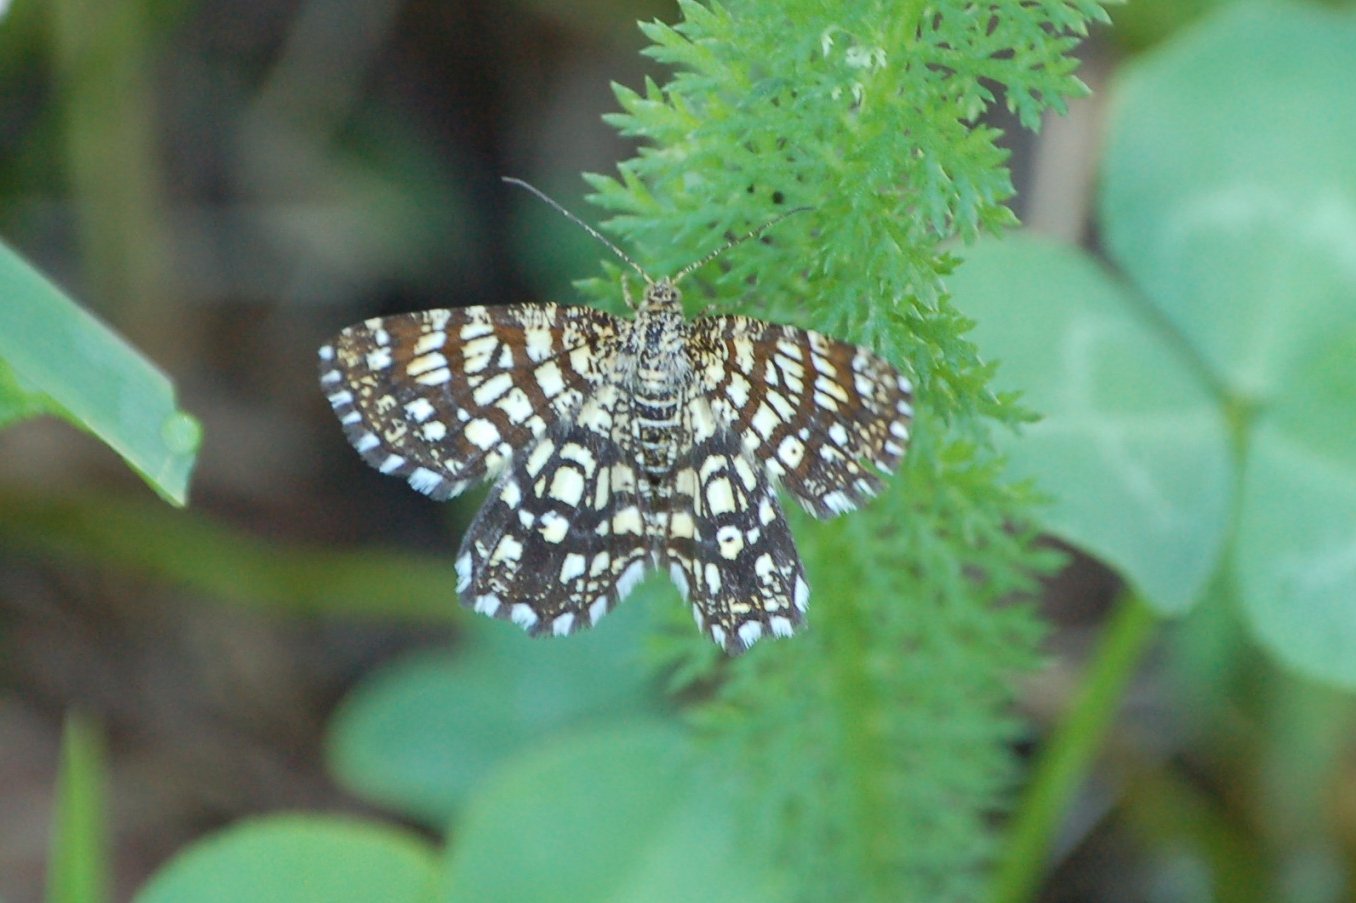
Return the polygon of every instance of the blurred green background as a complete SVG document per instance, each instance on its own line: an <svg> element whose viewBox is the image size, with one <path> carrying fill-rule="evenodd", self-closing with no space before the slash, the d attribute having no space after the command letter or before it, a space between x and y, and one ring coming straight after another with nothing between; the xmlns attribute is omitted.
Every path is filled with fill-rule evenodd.
<svg viewBox="0 0 1356 903"><path fill-rule="evenodd" d="M294 809L361 816L397 811L404 827L372 838L370 823L225 838L214 851L227 863L252 843L290 855L363 856L382 846L386 890L427 881L430 834L464 807L468 844L451 850L465 886L497 882L488 854L547 787L579 805L566 814L620 853L634 882L684 880L647 872L640 847L660 811L668 843L713 882L738 870L709 853L732 829L709 794L680 799L666 780L682 753L665 720L680 703L654 685L640 659L654 614L640 597L570 644L541 644L467 617L454 605L451 553L480 496L440 507L365 467L346 445L315 382L314 349L340 327L368 316L454 304L578 299L570 280L595 274L599 248L548 209L498 180L523 176L592 221L580 171L607 172L635 151L600 119L617 108L609 82L637 87L665 70L644 57L635 19L675 19L673 4L342 0L119 0L15 0L0 20L0 237L164 370L203 432L186 512L164 505L105 445L56 418L25 419L0 433L0 899L40 900L46 880L62 726L71 711L86 715L104 737L67 748L103 750L114 899L126 899L186 844L252 816ZM1089 685L1083 669L1127 585L1179 619L1113 635L1131 637L1103 751L1059 817L1052 855L1035 854L1043 901L1356 899L1356 708L1350 695L1356 647L1340 630L1353 618L1346 565L1313 609L1269 608L1278 576L1259 563L1326 523L1338 547L1352 538L1341 478L1311 486L1284 429L1353 410L1350 200L1356 196L1352 106L1305 105L1294 97L1356 76L1343 21L1326 56L1312 49L1312 5L1270 6L1262 25L1212 44L1193 29L1225 3L1141 0L1079 49L1092 95L1034 137L1003 116L1018 192L1014 207L1031 232L1063 243L976 248L953 288L1004 388L1025 391L1038 411L1067 413L1054 370L1021 362L1049 333L1021 331L1062 304L1099 315L1126 359L1102 358L1105 396L1127 424L1147 410L1162 431L1127 432L1161 468L1182 506L1162 534L1153 509L1125 505L1094 468L1076 500L1057 499L1049 527L1112 565L1078 553L1043 593L1049 663L1021 691L1033 758ZM1170 254L1195 233L1157 233L1152 206L1170 167L1204 148L1212 155L1180 177L1192 186L1236 160L1297 176L1275 190L1294 200L1308 172L1337 173L1310 239L1286 244L1313 206L1210 207L1234 265L1200 273ZM1219 117L1239 81L1214 52L1262 33L1296 66L1265 109L1295 111L1295 121ZM1077 473L1097 435L1052 436L1033 429L1024 467ZM1293 352L1251 355L1230 325L1261 322L1296 338ZM1349 422L1309 437L1339 470L1350 464ZM204 880L181 859L146 898L172 900ZM626 800L635 820L604 828L589 820L594 796ZM1253 416L1273 396L1319 398L1315 412L1290 404L1274 421ZM776 880L753 872L738 899L780 899ZM572 776L633 761L576 798ZM1243 316L1277 297L1304 316ZM1252 434L1261 437L1246 472L1228 458ZM518 752L526 767L494 778L494 765ZM1065 252L1075 245L1106 263L1101 273ZM1194 353L1163 350L1163 335L1184 336ZM1157 380L1147 400L1134 380L1148 366ZM1248 304L1192 306L1192 297L1245 299ZM1332 258L1338 276L1304 295ZM1271 266L1258 249L1300 249ZM627 725L604 743L589 726ZM531 760L551 735L558 756ZM1016 278L1035 259L1040 280Z"/></svg>
<svg viewBox="0 0 1356 903"><path fill-rule="evenodd" d="M520 175L584 214L582 170L607 171L632 151L600 118L616 108L609 81L637 83L660 67L643 59L637 19L674 14L671 4L344 0L261 2L17 2L0 19L0 237L164 370L204 432L186 512L165 505L102 443L56 418L27 419L0 432L0 899L13 903L42 897L61 722L69 709L89 714L106 732L114 897L124 900L187 841L248 814L294 809L367 814L371 807L338 788L322 766L327 721L356 679L402 651L445 647L460 636L450 554L477 501L437 506L365 467L345 442L316 382L315 349L341 327L368 316L452 304L578 299L569 282L596 271L591 240L499 177ZM504 739L578 715L580 705L619 706L647 690L633 679L585 702L557 681L561 709L504 710ZM404 621L362 613L407 609ZM347 608L354 617L309 618Z"/></svg>

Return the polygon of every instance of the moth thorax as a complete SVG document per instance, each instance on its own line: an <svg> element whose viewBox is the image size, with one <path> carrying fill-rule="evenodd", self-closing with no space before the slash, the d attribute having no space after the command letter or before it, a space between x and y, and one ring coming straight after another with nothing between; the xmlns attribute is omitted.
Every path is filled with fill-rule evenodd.
<svg viewBox="0 0 1356 903"><path fill-rule="evenodd" d="M686 354L689 326L680 312L656 312L642 310L633 323L633 344L637 390L648 396L668 394L674 391L677 383L689 377L691 366Z"/></svg>
<svg viewBox="0 0 1356 903"><path fill-rule="evenodd" d="M666 313L670 312L681 314L681 293L669 278L664 278L647 286L643 302L640 309L641 313Z"/></svg>

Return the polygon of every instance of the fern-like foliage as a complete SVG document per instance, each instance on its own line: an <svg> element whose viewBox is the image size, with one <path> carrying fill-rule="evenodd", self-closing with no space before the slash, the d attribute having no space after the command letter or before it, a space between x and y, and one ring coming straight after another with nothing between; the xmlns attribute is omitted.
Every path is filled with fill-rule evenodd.
<svg viewBox="0 0 1356 903"><path fill-rule="evenodd" d="M711 688L696 717L711 737L712 768L735 775L752 856L772 856L805 900L961 900L975 897L993 842L990 825L1013 777L1008 745L1019 729L1008 711L1013 673L1035 662L1039 623L1020 601L1051 563L1023 522L1030 498L1008 482L984 438L996 423L1015 424L1023 412L987 391L988 370L964 335L970 323L949 305L942 281L954 264L943 243L1009 226L1011 185L999 132L980 119L1001 97L1027 128L1083 90L1068 52L1090 21L1106 19L1098 0L995 0L991 2L827 0L706 4L682 0L680 25L646 24L650 55L674 70L668 84L616 90L622 109L612 124L643 144L638 156L619 166L619 178L591 177L595 201L614 214L606 225L659 276L795 206L812 207L722 258L686 285L694 309L708 304L820 330L879 349L915 378L919 413L909 457L885 494L862 511L821 525L799 517L795 528L813 586L808 629L793 640L763 643L742 660L723 667L687 623L674 635L667 659L688 686ZM610 279L592 284L597 295L616 295Z"/></svg>

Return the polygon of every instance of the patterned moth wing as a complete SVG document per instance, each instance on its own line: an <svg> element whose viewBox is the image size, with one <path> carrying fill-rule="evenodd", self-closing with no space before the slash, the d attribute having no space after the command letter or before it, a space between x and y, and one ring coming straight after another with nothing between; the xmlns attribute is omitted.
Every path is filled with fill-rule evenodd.
<svg viewBox="0 0 1356 903"><path fill-rule="evenodd" d="M802 623L809 592L803 568L774 489L780 484L818 518L847 512L880 490L880 478L870 467L886 473L898 465L907 442L912 409L910 384L885 360L864 349L813 332L736 316L700 318L690 325L688 345L692 376L685 396L685 433L694 440L675 476L664 558L674 579L688 598L699 627L728 652L742 652L764 635L788 636Z"/></svg>
<svg viewBox="0 0 1356 903"><path fill-rule="evenodd" d="M499 473L515 450L530 444L563 414L575 410L597 380L595 349L617 334L617 319L589 308L545 304L436 310L369 320L348 328L320 349L321 384L350 442L367 462L383 473L405 477L415 489L441 500L457 495L473 483Z"/></svg>
<svg viewBox="0 0 1356 903"><path fill-rule="evenodd" d="M515 456L468 531L457 560L458 588L464 602L482 613L509 618L533 634L565 635L598 622L643 576L650 561L645 524L635 468L613 436L616 429L625 429L627 400L610 385L585 401L577 418L559 421L527 452Z"/></svg>
<svg viewBox="0 0 1356 903"><path fill-rule="evenodd" d="M888 362L864 348L835 340L816 332L735 316L701 318L693 324L697 379L718 420L729 423L761 465L814 516L824 518L850 511L880 491L881 479L867 464L884 473L892 472L905 452L913 410L911 383Z"/></svg>
<svg viewBox="0 0 1356 903"><path fill-rule="evenodd" d="M594 623L629 591L650 562L634 469L613 434L629 435L628 396L610 381L618 336L630 325L594 309L547 304L431 311L369 320L349 328L320 350L321 382L351 444L381 472L405 477L413 487L438 499L453 497L481 478L496 480L489 497L467 532L457 558L458 589L463 604L485 614L513 621L533 633L567 634Z"/></svg>
<svg viewBox="0 0 1356 903"><path fill-rule="evenodd" d="M790 529L781 510L768 471L743 446L737 433L723 425L694 445L675 474L664 559L675 582L688 600L699 628L730 653L742 652L764 635L789 636L802 621L809 590ZM711 409L706 399L699 396L689 402L693 407Z"/></svg>

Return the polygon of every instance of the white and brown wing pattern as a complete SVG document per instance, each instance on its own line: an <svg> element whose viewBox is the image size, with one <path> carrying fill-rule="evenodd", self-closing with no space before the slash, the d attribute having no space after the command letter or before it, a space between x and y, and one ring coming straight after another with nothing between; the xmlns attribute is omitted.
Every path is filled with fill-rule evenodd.
<svg viewBox="0 0 1356 903"><path fill-rule="evenodd" d="M613 436L628 431L629 400L613 386L604 386L584 403L577 417L558 420L534 445L514 457L466 534L457 558L458 590L464 603L485 614L510 619L533 634L566 635L593 625L630 591L652 562L634 464Z"/></svg>
<svg viewBox="0 0 1356 903"><path fill-rule="evenodd" d="M809 590L789 526L782 512L767 469L750 454L734 431L720 426L706 438L695 443L675 474L663 559L690 604L699 628L730 653L742 652L764 635L789 636L803 619ZM706 398L696 397L689 402L700 420L710 418Z"/></svg>
<svg viewBox="0 0 1356 903"><path fill-rule="evenodd" d="M700 318L693 323L693 357L701 394L707 398L717 421L730 424L752 456L812 514L822 518L848 512L878 492L882 482L876 470L888 473L899 464L907 443L913 410L911 384L892 365L867 349L793 327L776 325L740 316Z"/></svg>
<svg viewBox="0 0 1356 903"><path fill-rule="evenodd" d="M464 537L455 565L462 603L540 634L564 635L593 624L619 602L651 567L664 566L689 599L701 629L729 653L742 652L763 636L787 636L802 622L810 589L775 490L782 485L817 517L845 512L874 493L904 452L912 410L909 384L891 365L869 351L810 332L735 316L684 320L680 295L670 279L650 283L633 319L619 319L588 308L547 305L442 310L370 320L345 330L320 351L322 385L353 446L371 465L438 499L452 497L477 480L494 479L489 497Z"/></svg>
<svg viewBox="0 0 1356 903"><path fill-rule="evenodd" d="M368 463L385 473L405 477L414 488L440 500L457 495L474 482L497 475L515 451L530 445L553 421L578 409L596 381L597 347L606 345L617 335L617 319L589 308L546 304L435 310L374 319L349 327L320 349L321 384L350 442Z"/></svg>
<svg viewBox="0 0 1356 903"><path fill-rule="evenodd" d="M456 495L476 480L497 479L489 497L465 535L456 562L460 601L477 611L517 623L532 633L567 634L596 622L627 593L651 562L632 462L613 436L630 436L630 400L613 381L619 330L628 325L588 307L524 306L433 311L370 320L347 329L320 350L321 381L351 443L369 463L385 473L406 477L413 487L442 500Z"/></svg>

